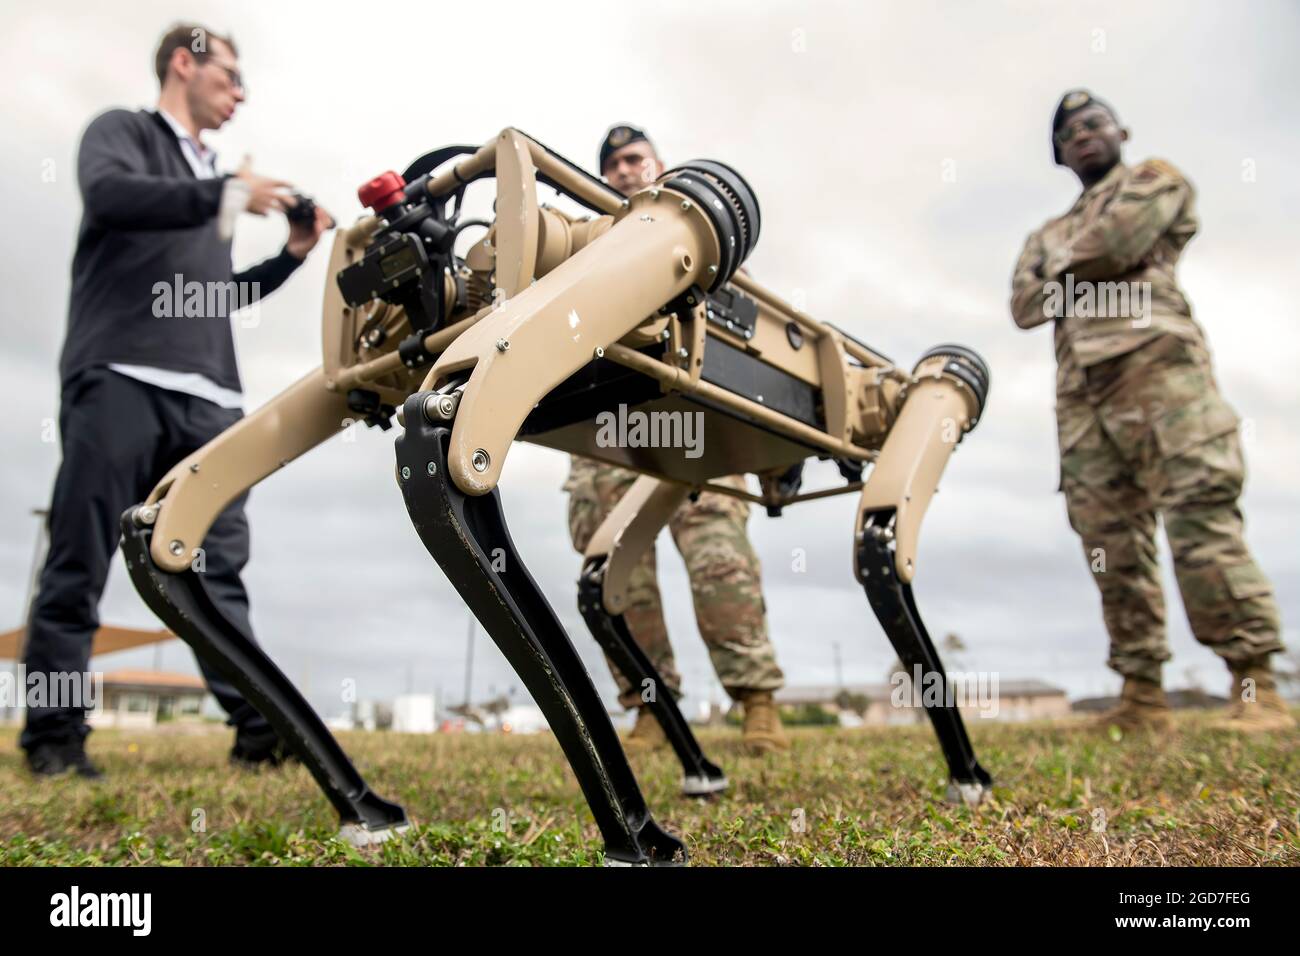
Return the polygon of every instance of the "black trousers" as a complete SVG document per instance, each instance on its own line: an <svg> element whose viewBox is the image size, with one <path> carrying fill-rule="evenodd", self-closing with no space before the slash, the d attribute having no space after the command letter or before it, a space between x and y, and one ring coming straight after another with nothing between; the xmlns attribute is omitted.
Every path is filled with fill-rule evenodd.
<svg viewBox="0 0 1300 956"><path fill-rule="evenodd" d="M99 625L98 606L120 538L120 517L127 508L142 501L169 468L243 416L241 410L224 408L203 399L149 385L102 367L81 372L64 385L59 416L62 456L49 517L50 545L32 612L24 656L27 675L85 674L88 670L93 636ZM249 530L244 508L246 495L233 502L218 517L203 544L203 572L199 576L210 595L227 616L251 637L248 599L240 574L249 557ZM83 709L65 706L28 708L20 745L30 751L40 743L82 738L89 732ZM270 724L213 668L200 657L197 661L209 688L237 728L248 733L266 733Z"/></svg>

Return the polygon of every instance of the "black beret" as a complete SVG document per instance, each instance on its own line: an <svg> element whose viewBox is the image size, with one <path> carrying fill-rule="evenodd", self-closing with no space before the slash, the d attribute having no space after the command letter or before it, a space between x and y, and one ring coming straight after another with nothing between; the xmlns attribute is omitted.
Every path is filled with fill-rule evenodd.
<svg viewBox="0 0 1300 956"><path fill-rule="evenodd" d="M1059 147L1056 141L1056 135L1071 115L1088 106L1097 106L1107 111L1118 126L1119 118L1113 107L1101 100L1085 89L1075 89L1064 94L1059 102L1053 117L1052 126L1052 142L1053 158L1057 165L1061 165Z"/></svg>
<svg viewBox="0 0 1300 956"><path fill-rule="evenodd" d="M641 141L649 143L649 138L643 130L627 124L619 124L610 128L602 141L599 152L598 170L602 173L607 159L615 151L631 143Z"/></svg>

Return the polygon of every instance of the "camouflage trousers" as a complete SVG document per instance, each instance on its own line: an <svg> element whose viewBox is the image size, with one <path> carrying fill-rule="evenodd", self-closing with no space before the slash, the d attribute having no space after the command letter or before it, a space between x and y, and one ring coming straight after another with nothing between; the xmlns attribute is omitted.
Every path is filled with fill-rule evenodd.
<svg viewBox="0 0 1300 956"><path fill-rule="evenodd" d="M745 501L721 494L704 492L695 502L685 501L669 521L669 529L688 570L697 624L720 682L733 699L748 690L776 690L785 684L768 634L758 558L746 534L749 505ZM681 697L681 681L665 624L657 580L655 548L649 548L630 577L629 604L624 616L630 631L675 697ZM634 472L574 456L565 489L569 494L569 527L574 547L582 553L595 532L638 476ZM620 691L619 702L628 709L642 705L643 688L633 687L612 663L607 661ZM743 476L732 476L719 482L743 489Z"/></svg>
<svg viewBox="0 0 1300 956"><path fill-rule="evenodd" d="M1100 594L1110 645L1108 665L1124 676L1159 681L1162 663L1170 658L1165 631L1165 612L1155 537L1158 517L1162 518L1192 634L1232 666L1264 661L1267 655L1282 650L1279 613L1270 583L1250 555L1243 536L1243 516L1238 503L1246 476L1236 414L1218 391L1205 347L1167 334L1134 351L1083 369L1067 357L1058 374L1057 416L1061 454L1061 482L1071 526L1078 533Z"/></svg>

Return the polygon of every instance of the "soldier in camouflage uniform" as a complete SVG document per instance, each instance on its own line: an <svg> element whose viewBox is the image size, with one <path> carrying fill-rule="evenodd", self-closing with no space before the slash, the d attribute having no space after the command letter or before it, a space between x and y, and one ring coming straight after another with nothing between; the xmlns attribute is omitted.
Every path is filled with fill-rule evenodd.
<svg viewBox="0 0 1300 956"><path fill-rule="evenodd" d="M1281 650L1279 614L1270 583L1247 551L1239 503L1245 471L1236 414L1217 390L1205 337L1176 281L1175 267L1182 250L1198 229L1193 188L1171 164L1155 158L1130 167L1121 162L1121 145L1128 137L1111 107L1080 89L1064 96L1053 119L1053 155L1079 177L1084 190L1070 210L1029 236L1014 272L1011 308L1016 325L1026 330L1054 320L1061 478L1070 524L1078 533L1100 594L1111 647L1108 664L1125 678L1120 705L1100 720L1103 726L1166 728L1169 722L1160 669L1169 656L1155 536L1158 516L1163 520L1192 634L1224 659L1233 676L1230 711L1218 726L1245 731L1284 729L1296 724L1277 692L1268 656Z"/></svg>
<svg viewBox="0 0 1300 956"><path fill-rule="evenodd" d="M669 521L669 531L687 566L698 626L719 679L726 691L744 710L743 741L748 750L760 753L789 747L772 695L784 682L767 629L758 558L745 532L750 506L742 499L706 492L683 504ZM569 525L574 548L583 553L592 535L638 476L632 471L574 456L565 489L569 494ZM625 618L632 635L662 677L666 691L680 697L680 679L665 625L656 576L655 552L652 546L632 574ZM610 129L600 147L600 170L613 187L628 196L656 178L664 169L643 131L621 124ZM627 743L634 751L666 745L666 738L642 697L642 688L633 687L611 662L611 670L620 690L620 703L627 708L638 708L637 722ZM718 482L744 490L744 477L736 475Z"/></svg>

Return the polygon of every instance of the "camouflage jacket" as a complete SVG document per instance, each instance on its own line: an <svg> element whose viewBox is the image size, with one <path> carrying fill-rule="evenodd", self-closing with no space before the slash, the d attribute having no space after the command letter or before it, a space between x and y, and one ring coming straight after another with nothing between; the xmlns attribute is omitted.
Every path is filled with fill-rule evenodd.
<svg viewBox="0 0 1300 956"><path fill-rule="evenodd" d="M1176 280L1175 267L1182 250L1198 229L1192 186L1171 164L1155 158L1132 167L1119 163L1101 180L1083 192L1068 212L1051 220L1028 237L1012 278L1011 312L1017 325L1026 330L1054 320L1056 354L1059 366L1058 389L1081 374L1081 369L1129 352L1166 332L1203 344L1203 335Z"/></svg>

